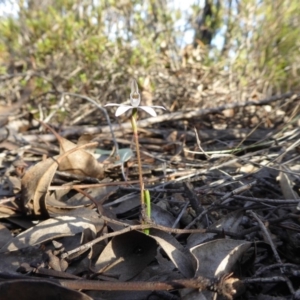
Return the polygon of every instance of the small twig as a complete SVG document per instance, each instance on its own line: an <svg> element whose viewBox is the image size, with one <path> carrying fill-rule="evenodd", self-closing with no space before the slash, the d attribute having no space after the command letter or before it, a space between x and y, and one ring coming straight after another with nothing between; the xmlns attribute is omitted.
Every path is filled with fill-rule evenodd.
<svg viewBox="0 0 300 300"><path fill-rule="evenodd" d="M184 189L184 193L189 201L192 207L195 211L198 216L204 209L201 206L200 204L197 196L193 190L192 184L188 182L184 182L183 185Z"/></svg>
<svg viewBox="0 0 300 300"><path fill-rule="evenodd" d="M201 143L197 129L194 127L195 137L196 135L196 140L198 147L203 154L205 155L206 159L210 159L211 158L203 149L201 145Z"/></svg>
<svg viewBox="0 0 300 300"><path fill-rule="evenodd" d="M272 276L274 277L260 278L247 278L242 280L242 281L244 284L261 283L273 283L282 282L286 282L286 278L283 276Z"/></svg>
<svg viewBox="0 0 300 300"><path fill-rule="evenodd" d="M178 279L164 282L162 281L153 281L149 282L135 281L124 282L110 281L82 280L49 279L43 279L6 273L0 273L0 278L3 278L11 280L26 282L51 282L73 290L96 290L100 291L104 290L115 291L160 291L164 290L166 291L183 289L188 288L200 290L206 290L217 293L224 296L229 300L233 299L234 295L239 293L244 287L243 283L237 279L229 276L224 276L220 279L214 278L211 279L200 276L188 279Z"/></svg>
<svg viewBox="0 0 300 300"><path fill-rule="evenodd" d="M140 230L151 229L151 228L173 233L179 234L190 233L203 233L207 232L206 229L179 229L166 227L161 225L151 224L143 224L141 225L135 225L129 226L121 230L103 235L93 240L74 249L64 253L61 256L62 259L69 257L71 255L80 251L81 252L87 251L89 249L94 245L105 239L120 235L134 230ZM128 225L127 223L125 226Z"/></svg>
<svg viewBox="0 0 300 300"><path fill-rule="evenodd" d="M182 208L180 213L178 215L172 226L172 228L175 228L181 219L183 215L186 211L187 208L189 204L189 201L186 201L186 202Z"/></svg>
<svg viewBox="0 0 300 300"><path fill-rule="evenodd" d="M83 190L78 188L74 188L74 190L75 190L83 195L92 201L97 208L100 216L105 222L111 223L122 226L130 226L127 223L112 219L112 218L107 217L103 215L103 209L101 205L89 194Z"/></svg>
<svg viewBox="0 0 300 300"><path fill-rule="evenodd" d="M253 210L248 210L247 213L251 215L258 223L260 227L263 232L264 235L271 247L275 258L278 264L282 264L282 262L277 251L275 246L273 242L267 229L261 220L257 215L257 214L252 211Z"/></svg>
<svg viewBox="0 0 300 300"><path fill-rule="evenodd" d="M122 181L110 182L104 182L92 184L72 184L64 186L50 186L48 190L62 190L80 188L82 189L87 188L95 188L105 186L116 186L129 185L138 184L139 182L139 180L131 180L133 181L120 182ZM148 179L147 178L146 183L150 183L158 181L158 178L154 178L152 179ZM87 144L89 145L93 145L98 143L90 143L92 144Z"/></svg>
<svg viewBox="0 0 300 300"><path fill-rule="evenodd" d="M237 195L246 191L253 187L257 182L255 179L254 181L250 183L237 188L230 192L225 194L220 200L220 201L224 201L220 203L223 204L227 203L227 199L232 196Z"/></svg>
<svg viewBox="0 0 300 300"><path fill-rule="evenodd" d="M275 258L278 264L282 264L282 263L281 259L273 242L268 230L267 229L264 224L258 216L257 214L250 210L247 213L253 216L258 223L264 235L271 247ZM295 292L292 284L289 279L285 276L284 277L286 282L289 288L291 293L294 294ZM280 270L283 275L285 274L283 267L280 267Z"/></svg>
<svg viewBox="0 0 300 300"><path fill-rule="evenodd" d="M234 195L233 198L248 201L258 202L261 203L278 204L298 204L299 202L299 200L289 199L283 200L273 199L259 198L249 197L238 195Z"/></svg>
<svg viewBox="0 0 300 300"><path fill-rule="evenodd" d="M288 263L277 263L279 264L275 264L259 268L256 272L255 271L254 277L261 276L263 273L273 271L271 270L279 268L290 269L294 269L299 270L299 265Z"/></svg>
<svg viewBox="0 0 300 300"><path fill-rule="evenodd" d="M236 199L242 200L249 201L257 202L261 204L263 203L276 204L285 204L283 205L290 204L298 204L299 202L299 200L291 199L282 200L278 199L260 198L237 195L236 195L231 196ZM221 192L213 191L213 194L219 196L224 196L228 195Z"/></svg>

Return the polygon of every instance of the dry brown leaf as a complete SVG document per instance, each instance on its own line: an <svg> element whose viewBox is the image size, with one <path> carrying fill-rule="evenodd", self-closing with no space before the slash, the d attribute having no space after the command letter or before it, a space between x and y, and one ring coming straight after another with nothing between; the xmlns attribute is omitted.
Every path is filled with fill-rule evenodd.
<svg viewBox="0 0 300 300"><path fill-rule="evenodd" d="M197 268L195 276L218 277L229 274L239 258L249 249L252 243L241 240L221 239L216 240L199 245L191 249L191 253L195 258L197 262ZM189 294L189 298L185 299L192 299L197 296L198 297L194 299L213 299L212 292L206 291L194 291Z"/></svg>
<svg viewBox="0 0 300 300"><path fill-rule="evenodd" d="M108 276L113 276L123 281L129 280L138 274L155 258L157 246L156 242L148 236L137 231L133 231L115 237L109 242L99 257L94 267L94 271L103 273Z"/></svg>
<svg viewBox="0 0 300 300"><path fill-rule="evenodd" d="M21 233L12 239L5 245L0 249L0 252L14 251L30 246L45 242L49 240L61 237L68 236L72 236L83 231L85 228L89 228L91 230L96 234L96 229L93 220L89 220L85 218L72 216L63 216L59 217L55 217L39 223L39 224Z"/></svg>
<svg viewBox="0 0 300 300"><path fill-rule="evenodd" d="M81 151L81 147L82 148L89 145L89 144L86 145L72 148L66 152L57 156L45 160L38 163L32 167L26 172L21 181L22 199L24 208L31 214L38 216L48 216L45 201L45 196L47 192L56 170L63 160L74 152Z"/></svg>
<svg viewBox="0 0 300 300"><path fill-rule="evenodd" d="M0 219L3 218L16 217L20 215L21 215L20 207L19 206L19 201L15 198L17 197L15 197L8 199L4 199L1 201L0 208Z"/></svg>
<svg viewBox="0 0 300 300"><path fill-rule="evenodd" d="M66 158L61 161L58 168L60 171L64 171L72 173L78 175L91 177L101 179L104 177L104 170L103 165L96 160L93 155L88 152L84 150L79 150L69 154ZM64 138L61 137L59 141L60 145L60 154L63 154L70 150L76 148L76 144L73 143Z"/></svg>
<svg viewBox="0 0 300 300"><path fill-rule="evenodd" d="M92 154L87 151L83 149L78 149L77 151L71 152L62 160L60 162L58 168L60 171L64 171L72 173L78 175L91 177L101 179L104 177L104 170L103 165L98 162ZM60 147L60 155L64 154L69 151L77 147L77 145L70 141L62 137L53 129L48 125L40 121L43 125L51 131L56 137L59 143ZM86 143L84 146L84 139L80 139L80 148L89 148L90 150L98 144L96 143Z"/></svg>
<svg viewBox="0 0 300 300"><path fill-rule="evenodd" d="M0 188L0 196L10 196L18 193L20 190L21 183L19 178L15 176L4 176L2 179L1 185Z"/></svg>
<svg viewBox="0 0 300 300"><path fill-rule="evenodd" d="M232 268L236 262L250 247L252 243L242 240L222 239L218 239L213 241L202 244L192 248L191 252L197 261L197 265L196 276L202 276L211 277L223 275L227 274L231 272Z"/></svg>
<svg viewBox="0 0 300 300"><path fill-rule="evenodd" d="M175 237L165 232L155 229L151 229L151 233L150 235L160 246L166 253L170 259L173 263L184 276L188 278L194 276L194 269L192 260L193 259L190 253L186 251L184 247L177 241Z"/></svg>
<svg viewBox="0 0 300 300"><path fill-rule="evenodd" d="M152 203L151 206L151 218L155 223L156 224L162 225L168 227L172 227L176 220L176 219L170 212L156 204ZM176 227L178 228L178 224Z"/></svg>
<svg viewBox="0 0 300 300"><path fill-rule="evenodd" d="M12 237L12 235L10 231L2 224L0 222L0 248L6 244Z"/></svg>
<svg viewBox="0 0 300 300"><path fill-rule="evenodd" d="M45 196L48 190L48 188L54 176L56 170L58 166L58 156L47 159L38 163L32 167L26 172L21 181L21 186L23 206L28 213L37 216L48 216L45 203Z"/></svg>
<svg viewBox="0 0 300 300"><path fill-rule="evenodd" d="M289 174L285 172L282 171L286 170L284 171L289 171L287 167L281 166L280 168L281 170L279 174L279 179L281 190L285 199L299 199L299 197L295 191L293 190L293 186L294 184L291 179Z"/></svg>

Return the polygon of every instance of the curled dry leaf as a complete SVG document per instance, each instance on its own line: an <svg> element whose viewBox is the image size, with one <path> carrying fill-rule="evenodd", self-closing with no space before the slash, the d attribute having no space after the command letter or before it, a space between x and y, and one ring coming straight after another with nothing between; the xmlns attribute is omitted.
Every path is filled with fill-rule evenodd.
<svg viewBox="0 0 300 300"><path fill-rule="evenodd" d="M92 154L82 149L69 153L63 160L60 161L58 168L61 171L69 172L78 175L91 177L101 179L104 177L104 169L102 164L98 162ZM77 145L66 139L61 137L59 141L60 143L60 154L64 154L68 151L77 147Z"/></svg>
<svg viewBox="0 0 300 300"><path fill-rule="evenodd" d="M191 253L195 258L197 262L197 268L195 276L216 277L221 277L226 275L230 273L233 267L237 261L250 247L252 243L240 240L222 239L216 240L199 245L191 249ZM192 293L196 295L202 294L203 299L212 299L211 292L206 291L204 292L193 291ZM188 295L191 297L193 296L190 294Z"/></svg>
<svg viewBox="0 0 300 300"><path fill-rule="evenodd" d="M10 196L15 194L19 192L21 185L20 180L18 177L14 176L4 176L1 183L0 190L0 196Z"/></svg>
<svg viewBox="0 0 300 300"><path fill-rule="evenodd" d="M44 161L39 162L28 170L23 177L21 182L22 200L24 208L28 213L37 216L43 215L47 215L47 212L45 202L45 196L48 190L48 188L53 178L58 165L57 157L49 158Z"/></svg>
<svg viewBox="0 0 300 300"><path fill-rule="evenodd" d="M26 172L21 181L22 202L25 209L30 214L37 216L49 216L46 209L45 198L49 186L52 180L57 169L65 159L69 157L73 153L82 150L75 147L73 147L66 152L57 156L45 160L38 163L32 167ZM95 170L91 165L91 173L87 172L89 176L95 172ZM100 177L103 176L103 168L102 172ZM86 154L91 155L87 151ZM90 168L85 166L87 170ZM80 146L81 149L84 146Z"/></svg>
<svg viewBox="0 0 300 300"><path fill-rule="evenodd" d="M157 224L162 225L168 227L172 227L176 220L176 219L170 212L156 204L152 203L151 206L151 219ZM176 227L178 228L178 224Z"/></svg>
<svg viewBox="0 0 300 300"><path fill-rule="evenodd" d="M11 233L4 225L0 223L0 248L4 245L12 238L12 234Z"/></svg>
<svg viewBox="0 0 300 300"><path fill-rule="evenodd" d="M284 199L298 199L299 201L298 205L297 206L293 211L294 212L296 212L300 210L300 202L299 195L294 191L293 186L294 188L294 183L289 173L290 170L285 166L280 166L279 180L281 189L284 197L286 198ZM284 172L284 171L288 171L288 172Z"/></svg>
<svg viewBox="0 0 300 300"><path fill-rule="evenodd" d="M80 146L78 146L72 142L62 137L52 128L47 124L41 121L40 122L54 134L58 141L60 146L60 155L67 154L65 153L69 154L65 156L60 160L58 168L61 171L69 172L78 175L91 177L101 179L104 177L104 170L103 165L99 163L92 154L82 148L85 148L91 151L95 148L98 143L84 143L84 139L79 140ZM78 149L75 151L69 151L76 148Z"/></svg>
<svg viewBox="0 0 300 300"><path fill-rule="evenodd" d="M17 197L13 197L13 198L9 200L9 202L0 204L0 219L3 218L5 218L16 217L22 214L19 203L18 199L15 198Z"/></svg>
<svg viewBox="0 0 300 300"><path fill-rule="evenodd" d="M57 238L67 236L72 236L83 231L84 229L88 228L96 234L96 229L93 221L84 218L72 216L61 216L46 220L41 222L37 225L21 233L12 239L0 249L0 252L15 251L26 247L31 246L38 244Z"/></svg>
<svg viewBox="0 0 300 300"><path fill-rule="evenodd" d="M210 277L219 276L230 273L233 267L236 262L250 247L252 243L241 240L221 239L216 240L199 245L191 249L191 252L197 261L197 265L196 276L206 276Z"/></svg>
<svg viewBox="0 0 300 300"><path fill-rule="evenodd" d="M116 277L122 281L126 281L132 278L141 272L149 263L155 259L157 246L155 241L148 236L137 231L133 231L115 237L108 243L96 262L94 267L94 271L102 273L108 276L112 276Z"/></svg>
<svg viewBox="0 0 300 300"><path fill-rule="evenodd" d="M165 252L176 267L184 276L188 278L194 276L193 258L189 252L185 250L185 248L171 235L165 232L155 229L151 229L151 233L150 235L160 246Z"/></svg>
<svg viewBox="0 0 300 300"><path fill-rule="evenodd" d="M285 199L299 199L299 197L295 191L293 189L294 184L289 173L285 172L286 171L290 171L287 167L283 166L280 167L281 170L279 174L279 179L281 190Z"/></svg>
<svg viewBox="0 0 300 300"><path fill-rule="evenodd" d="M47 209L49 210L49 207L64 209L74 209L82 207L86 207L94 203L86 196L88 195L94 199L94 201L100 204L106 197L116 191L119 188L116 186L105 186L89 188L84 190L85 194L79 193L74 194L76 195L72 195L72 190L67 190L68 186L66 184L66 190L58 190L54 191L49 195L47 195L46 200ZM110 181L105 179L100 182L103 183Z"/></svg>

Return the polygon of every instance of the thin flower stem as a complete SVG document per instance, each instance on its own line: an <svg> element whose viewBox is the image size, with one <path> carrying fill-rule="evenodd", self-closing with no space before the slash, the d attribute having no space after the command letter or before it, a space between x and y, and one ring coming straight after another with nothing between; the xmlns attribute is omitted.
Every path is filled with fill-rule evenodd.
<svg viewBox="0 0 300 300"><path fill-rule="evenodd" d="M149 190L144 190L143 192L144 196L144 200L146 204L146 212L147 220L151 219L151 199ZM144 232L147 236L148 235L150 234L150 230L149 229L145 229Z"/></svg>
<svg viewBox="0 0 300 300"><path fill-rule="evenodd" d="M140 190L141 209L142 215L143 220L145 220L146 214L145 206L144 193L144 183L142 173L142 169L140 152L138 136L138 131L136 122L137 114L137 108L133 108L132 111L131 122L134 136L136 147L137 156L138 164L139 176L140 188L141 192Z"/></svg>

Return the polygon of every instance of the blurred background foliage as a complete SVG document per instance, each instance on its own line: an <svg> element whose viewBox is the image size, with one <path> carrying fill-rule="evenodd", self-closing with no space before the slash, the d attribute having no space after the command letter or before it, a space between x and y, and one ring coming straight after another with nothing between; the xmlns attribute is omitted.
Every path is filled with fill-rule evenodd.
<svg viewBox="0 0 300 300"><path fill-rule="evenodd" d="M300 61L300 17L298 0L210 0L194 1L189 10L183 10L183 1L156 0L14 0L1 0L1 7L12 3L15 10L14 14L1 14L0 25L0 74L2 82L10 78L19 76L15 89L20 90L29 83L34 86L34 96L38 97L42 95L55 102L60 92L74 92L96 98L103 104L108 101L123 102L128 94L128 79L133 76L137 79L146 103L162 104L167 106L169 110L186 109L222 103L267 97L274 94L299 89ZM187 31L192 32L193 38L188 44L184 38ZM2 86L1 96L2 100L9 95L4 93L8 86ZM15 101L14 97L10 96L11 101Z"/></svg>

